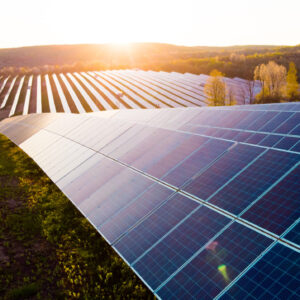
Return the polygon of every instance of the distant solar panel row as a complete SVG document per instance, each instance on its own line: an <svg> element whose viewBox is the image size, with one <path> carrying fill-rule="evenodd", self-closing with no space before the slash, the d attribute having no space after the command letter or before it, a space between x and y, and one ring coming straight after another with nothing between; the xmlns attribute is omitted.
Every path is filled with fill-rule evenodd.
<svg viewBox="0 0 300 300"><path fill-rule="evenodd" d="M297 298L299 294L299 283L300 150L294 146L300 143L299 118L300 103L220 108L186 108L151 110L120 110L78 115L50 114L24 116L6 119L0 123L0 132L6 135L30 155L158 297L162 299L190 299L237 298L272 299ZM241 133L251 133L247 139L236 139L234 134L216 135L215 129ZM295 138L295 143L288 149L277 147L279 141ZM261 143L262 140L274 136L278 137L277 143ZM263 139L248 139L253 134L264 134ZM200 126L209 130L202 132L188 130Z"/></svg>
<svg viewBox="0 0 300 300"><path fill-rule="evenodd" d="M120 70L116 71L86 72L76 73L16 76L0 77L0 107L7 110L7 116L34 113L49 112L53 113L58 112L74 113L95 112L102 110L140 108L158 108L200 106L206 106L206 97L203 87L209 76L173 73L146 71ZM237 103L243 104L249 100L247 81L239 79L232 79L226 78L226 83L233 87L236 93Z"/></svg>

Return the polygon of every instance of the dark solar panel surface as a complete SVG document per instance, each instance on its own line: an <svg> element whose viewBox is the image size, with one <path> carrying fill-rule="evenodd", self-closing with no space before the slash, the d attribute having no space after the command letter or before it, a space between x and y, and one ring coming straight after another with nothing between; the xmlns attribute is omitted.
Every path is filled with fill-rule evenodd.
<svg viewBox="0 0 300 300"><path fill-rule="evenodd" d="M299 192L300 136L300 103L277 104L205 108L167 109L148 111L123 110L89 115L46 114L22 116L0 122L0 132L8 136L36 161L40 166L157 296L164 299L212 299L219 296L228 299L293 299L299 295L299 274L295 272L299 262L300 233L299 222L300 196ZM267 248L280 239L274 247Z"/></svg>

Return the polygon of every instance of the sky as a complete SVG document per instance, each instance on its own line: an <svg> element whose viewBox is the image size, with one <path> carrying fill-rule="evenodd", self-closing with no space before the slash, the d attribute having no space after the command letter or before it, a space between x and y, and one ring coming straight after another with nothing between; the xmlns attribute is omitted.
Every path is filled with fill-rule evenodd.
<svg viewBox="0 0 300 300"><path fill-rule="evenodd" d="M269 45L293 45L300 44L300 0L179 0L83 0L54 0L48 1L42 0L1 0L0 27L0 48L5 48L36 45L62 44L103 43L158 42L192 46L196 45L218 46L260 44Z"/></svg>

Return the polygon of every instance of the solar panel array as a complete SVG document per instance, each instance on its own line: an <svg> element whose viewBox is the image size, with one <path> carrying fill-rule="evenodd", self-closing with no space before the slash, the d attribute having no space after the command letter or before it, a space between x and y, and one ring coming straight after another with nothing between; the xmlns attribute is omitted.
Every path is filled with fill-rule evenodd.
<svg viewBox="0 0 300 300"><path fill-rule="evenodd" d="M202 106L206 105L206 96L204 92L204 86L209 76L205 75L200 75L147 71L120 70L116 71L86 72L76 73L16 76L0 77L0 109L7 109L7 116L34 113L49 112L53 113L58 112L74 113L95 112L102 110L137 108L157 108ZM249 100L249 92L246 80L224 78L225 83L234 90L237 102L241 104ZM254 94L259 92L260 87L257 83Z"/></svg>
<svg viewBox="0 0 300 300"><path fill-rule="evenodd" d="M300 103L260 105L208 108L185 108L150 110L119 110L79 115L69 114L46 114L22 116L6 119L0 123L0 132L6 135L31 156L107 241L138 275L158 298L163 299L249 299L297 299L300 293L299 263L300 155Z"/></svg>

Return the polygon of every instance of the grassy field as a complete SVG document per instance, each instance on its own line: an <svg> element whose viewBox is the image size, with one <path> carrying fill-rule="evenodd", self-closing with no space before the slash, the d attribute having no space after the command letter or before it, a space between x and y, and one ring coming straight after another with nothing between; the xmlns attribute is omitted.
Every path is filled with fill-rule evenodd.
<svg viewBox="0 0 300 300"><path fill-rule="evenodd" d="M0 299L153 299L154 297L130 269L101 237L97 232L33 161L24 153L4 136L0 134Z"/></svg>

